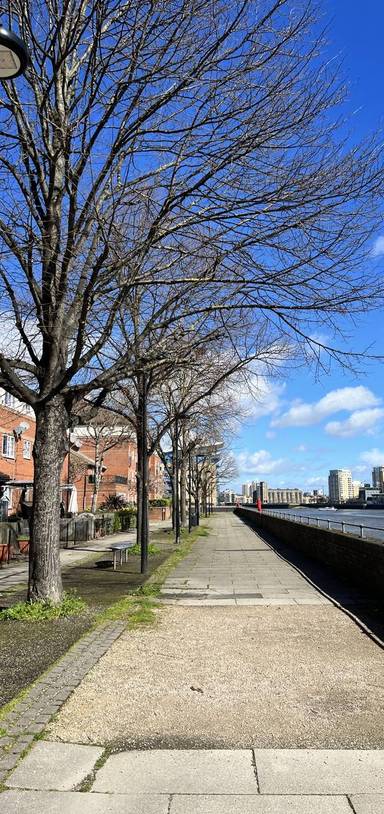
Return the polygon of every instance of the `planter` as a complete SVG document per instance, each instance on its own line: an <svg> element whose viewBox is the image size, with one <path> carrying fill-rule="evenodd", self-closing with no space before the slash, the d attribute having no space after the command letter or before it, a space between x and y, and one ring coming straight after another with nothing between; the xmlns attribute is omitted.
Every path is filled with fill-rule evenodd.
<svg viewBox="0 0 384 814"><path fill-rule="evenodd" d="M10 552L10 547L8 543L4 544L5 543L0 543L0 561L1 563L5 562L7 563L9 562Z"/></svg>
<svg viewBox="0 0 384 814"><path fill-rule="evenodd" d="M28 555L29 553L30 540L29 537L23 537L19 536L17 541L20 553L23 554Z"/></svg>

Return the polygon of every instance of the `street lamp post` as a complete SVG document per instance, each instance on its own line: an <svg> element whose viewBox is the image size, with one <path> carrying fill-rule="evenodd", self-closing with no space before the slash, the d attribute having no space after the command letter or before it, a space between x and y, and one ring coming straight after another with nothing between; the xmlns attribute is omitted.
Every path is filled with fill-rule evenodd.
<svg viewBox="0 0 384 814"><path fill-rule="evenodd" d="M0 80L12 80L24 73L30 62L28 50L24 42L16 35L12 32L6 29L0 24Z"/></svg>
<svg viewBox="0 0 384 814"><path fill-rule="evenodd" d="M175 458L174 463L174 486L175 508L175 543L180 545L180 502L179 479L179 416L176 411L175 418L175 428L174 432L175 436L175 445L174 454Z"/></svg>
<svg viewBox="0 0 384 814"><path fill-rule="evenodd" d="M189 528L188 529L189 533L191 533L192 525L192 464L191 445L189 445L188 452L188 520L188 524Z"/></svg>

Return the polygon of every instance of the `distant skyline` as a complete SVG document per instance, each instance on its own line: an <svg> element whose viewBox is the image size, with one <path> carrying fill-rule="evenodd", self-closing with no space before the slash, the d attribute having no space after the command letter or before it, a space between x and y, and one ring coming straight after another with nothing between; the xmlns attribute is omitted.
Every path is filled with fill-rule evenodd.
<svg viewBox="0 0 384 814"><path fill-rule="evenodd" d="M253 405L253 413L243 425L232 446L239 469L239 476L223 488L232 487L240 492L242 483L261 479L276 487L297 487L306 491L315 488L328 489L328 473L330 469L346 468L351 470L353 479L371 482L372 466L384 464L384 402L383 361L363 359L358 374L338 369L334 364L329 375L323 375L316 381L314 371L303 367L271 382L262 382L263 393L259 403ZM329 37L329 55L343 54L344 74L349 86L349 99L344 108L350 117L354 140L362 139L381 127L384 121L382 78L384 74L384 50L382 46L382 33L384 29L384 3L374 0L364 7L357 0L329 0L324 4L330 16ZM365 314L354 329L352 325L347 339L342 349L382 355L382 329L383 313ZM372 238L367 264L384 269L384 212L382 229ZM332 342L335 337L323 335L322 340Z"/></svg>

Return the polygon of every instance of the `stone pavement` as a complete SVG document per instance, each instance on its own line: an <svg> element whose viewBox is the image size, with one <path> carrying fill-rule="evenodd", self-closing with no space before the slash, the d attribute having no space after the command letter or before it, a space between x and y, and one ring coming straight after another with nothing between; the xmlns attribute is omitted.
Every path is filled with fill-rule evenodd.
<svg viewBox="0 0 384 814"><path fill-rule="evenodd" d="M278 557L267 543L243 524L234 514L224 514L215 519L214 529L208 539L203 539L195 544L192 551L177 567L164 584L161 594L162 600L168 604L194 605L198 607L209 606L317 605L330 605L329 601L325 598L291 567Z"/></svg>
<svg viewBox="0 0 384 814"><path fill-rule="evenodd" d="M103 814L108 811L117 814L352 814L384 814L384 763L381 751L277 750L171 750L132 751L109 755L99 747L39 741L6 783L10 789L1 795L2 810L8 814Z"/></svg>
<svg viewBox="0 0 384 814"><path fill-rule="evenodd" d="M213 535L198 543L165 583L156 627L121 632L121 628L106 628L102 645L106 652L76 688L82 669L76 662L88 653L86 643L63 675L52 676L70 697L38 743L3 781L7 789L0 795L0 810L10 814L102 814L326 814L384 814L384 734L383 653L360 629L274 553L271 547L233 515L227 514L213 518ZM108 648L108 636L117 640ZM76 678L70 686L71 668Z"/></svg>

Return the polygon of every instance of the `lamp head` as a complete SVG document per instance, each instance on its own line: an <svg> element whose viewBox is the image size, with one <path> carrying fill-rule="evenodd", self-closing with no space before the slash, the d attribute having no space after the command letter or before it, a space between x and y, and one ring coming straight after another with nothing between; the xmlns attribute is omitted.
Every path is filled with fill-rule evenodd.
<svg viewBox="0 0 384 814"><path fill-rule="evenodd" d="M13 32L9 31L0 25L0 80L6 80L13 79L24 73L30 62L28 50L24 42L16 35Z"/></svg>

